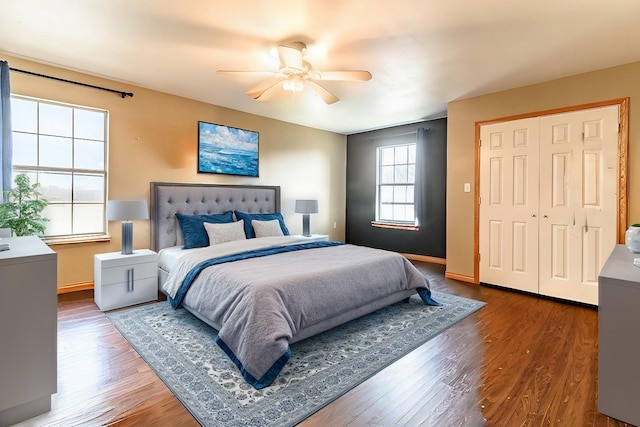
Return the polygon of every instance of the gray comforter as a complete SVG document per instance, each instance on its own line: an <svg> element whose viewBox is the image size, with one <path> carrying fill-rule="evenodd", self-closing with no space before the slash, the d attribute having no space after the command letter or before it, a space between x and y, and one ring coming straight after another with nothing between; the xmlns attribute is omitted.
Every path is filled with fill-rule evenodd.
<svg viewBox="0 0 640 427"><path fill-rule="evenodd" d="M372 302L404 290L414 290L420 287L428 293L429 285L426 278L405 258L398 253L351 245L336 246L308 249L231 262L212 266L203 270L195 280L184 298L184 303L219 326L218 343L239 368L246 380L257 388L265 387L273 381L290 356L289 344L297 332L349 311L366 306Z"/></svg>

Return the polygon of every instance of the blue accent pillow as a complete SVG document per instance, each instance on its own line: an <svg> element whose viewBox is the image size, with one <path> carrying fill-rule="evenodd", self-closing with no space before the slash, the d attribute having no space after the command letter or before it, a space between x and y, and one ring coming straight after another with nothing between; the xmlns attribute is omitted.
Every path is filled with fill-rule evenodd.
<svg viewBox="0 0 640 427"><path fill-rule="evenodd" d="M245 232L247 239L256 237L255 232L251 224L251 220L263 221L267 221L276 219L278 220L284 236L290 235L289 231L285 224L283 217L280 213L247 213L235 210L234 212L237 219L240 220L240 219L244 220L244 224Z"/></svg>
<svg viewBox="0 0 640 427"><path fill-rule="evenodd" d="M208 235L204 227L204 223L230 223L234 221L232 211L228 211L221 214L213 214L191 215L176 213L176 217L180 225L184 239L184 244L183 249L188 249L209 246L209 240Z"/></svg>

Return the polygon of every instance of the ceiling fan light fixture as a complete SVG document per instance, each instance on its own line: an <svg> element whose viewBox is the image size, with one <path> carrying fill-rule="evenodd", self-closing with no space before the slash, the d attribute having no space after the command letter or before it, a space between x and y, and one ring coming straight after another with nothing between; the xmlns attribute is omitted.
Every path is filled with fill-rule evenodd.
<svg viewBox="0 0 640 427"><path fill-rule="evenodd" d="M261 101L271 100L278 91L285 91L293 93L302 91L308 88L315 92L326 104L332 104L341 100L320 84L319 81L340 81L363 82L371 79L371 73L364 70L319 71L314 69L309 62L303 58L306 51L306 45L302 42L291 42L286 44L281 44L271 51L271 57L277 56L279 63L278 71L264 71L218 70L217 73L256 74L267 74L272 76L257 84L246 92L251 98Z"/></svg>
<svg viewBox="0 0 640 427"><path fill-rule="evenodd" d="M282 88L287 91L295 92L299 92L303 91L304 87L304 83L299 79L289 79L282 83L283 84Z"/></svg>

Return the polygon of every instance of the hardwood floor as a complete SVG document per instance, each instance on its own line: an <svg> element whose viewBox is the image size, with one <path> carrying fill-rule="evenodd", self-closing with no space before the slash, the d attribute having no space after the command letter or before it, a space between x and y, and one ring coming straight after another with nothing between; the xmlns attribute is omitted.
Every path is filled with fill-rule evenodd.
<svg viewBox="0 0 640 427"><path fill-rule="evenodd" d="M444 279L444 266L415 262L421 270L435 278L433 289L487 302L485 307L458 323L308 418L301 426L518 426L627 426L597 412L597 311L593 308L559 302L514 292ZM52 398L52 412L24 422L19 426L77 426L82 425L155 426L184 426L199 425L189 413L97 308L91 298L59 302L58 319L58 393Z"/></svg>

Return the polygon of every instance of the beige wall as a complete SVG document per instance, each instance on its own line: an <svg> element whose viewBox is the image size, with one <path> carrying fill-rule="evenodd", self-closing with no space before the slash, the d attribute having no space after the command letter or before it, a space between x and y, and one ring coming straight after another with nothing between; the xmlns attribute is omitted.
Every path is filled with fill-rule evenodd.
<svg viewBox="0 0 640 427"><path fill-rule="evenodd" d="M302 216L294 213L294 200L298 198L315 198L319 200L320 213L311 217L311 232L329 234L333 240L344 240L345 208L346 136L287 123L220 107L163 93L48 66L12 57L4 56L11 67L134 93L134 97L123 99L116 94L11 72L11 93L109 110L109 144L108 199L149 198L149 185L150 181L275 185L281 185L282 211L292 234L302 233ZM259 178L239 177L196 173L197 123L200 120L253 130L260 132L259 151ZM110 242L77 243L51 246L58 254L58 286L93 281L93 256L97 253L118 251L120 247L120 223L109 223L109 232L113 237ZM149 247L150 234L148 221L136 221L134 225L134 249Z"/></svg>
<svg viewBox="0 0 640 427"><path fill-rule="evenodd" d="M633 222L640 222L640 197L634 195L640 193L640 153L635 146L640 140L640 62L629 64L482 96L454 101L448 104L447 217L447 274L474 277L474 193L463 193L463 186L466 182L475 183L475 122L559 108L630 97L629 122L629 158L628 169L629 219Z"/></svg>

